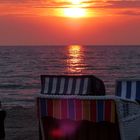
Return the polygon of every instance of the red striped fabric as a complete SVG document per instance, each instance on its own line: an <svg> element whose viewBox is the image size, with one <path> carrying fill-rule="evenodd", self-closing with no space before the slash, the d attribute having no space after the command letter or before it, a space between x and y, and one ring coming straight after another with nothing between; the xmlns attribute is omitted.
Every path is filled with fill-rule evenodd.
<svg viewBox="0 0 140 140"><path fill-rule="evenodd" d="M97 115L97 111L96 102L94 99L93 101L91 101L90 107L91 105L90 109L91 107L91 121L96 122L97 118L96 120Z"/></svg>
<svg viewBox="0 0 140 140"><path fill-rule="evenodd" d="M105 101L105 114L104 112L105 116L104 114L105 118L104 117L105 120L106 121L110 121L111 119L111 107L112 101L108 100L110 101Z"/></svg>
<svg viewBox="0 0 140 140"><path fill-rule="evenodd" d="M75 110L76 114L76 120L82 120L82 102L79 100L75 100L75 104L76 112Z"/></svg>
<svg viewBox="0 0 140 140"><path fill-rule="evenodd" d="M46 101L47 103L47 108L48 116L52 116L53 112L53 100L52 101L51 99Z"/></svg>
<svg viewBox="0 0 140 140"><path fill-rule="evenodd" d="M68 105L67 100L63 99L61 101L61 119L67 119L68 112L67 111Z"/></svg>
<svg viewBox="0 0 140 140"><path fill-rule="evenodd" d="M99 103L102 103L97 100L89 100L71 99L70 103L69 101L68 103L69 99L46 99L46 106L44 111L46 114L46 116L50 116L54 117L58 119L67 119L72 117L73 120L87 120L95 122L98 122L99 118L100 117L100 121L103 121L115 122L115 105L114 101L110 100L105 100L102 102L103 104L103 112L101 112L102 111L97 109L97 106L99 106ZM37 105L41 107L41 104L39 104ZM101 114L104 116L98 116ZM99 110L100 112L100 113L99 115ZM72 114L69 114L70 113ZM102 117L102 120L101 119Z"/></svg>
<svg viewBox="0 0 140 140"><path fill-rule="evenodd" d="M82 103L82 119L85 120L90 120L90 101L88 100L83 100Z"/></svg>
<svg viewBox="0 0 140 140"><path fill-rule="evenodd" d="M61 100L59 100L55 99L54 101L53 99L53 116L54 116L59 119L61 119L61 113L62 115L61 107L61 103L60 105Z"/></svg>

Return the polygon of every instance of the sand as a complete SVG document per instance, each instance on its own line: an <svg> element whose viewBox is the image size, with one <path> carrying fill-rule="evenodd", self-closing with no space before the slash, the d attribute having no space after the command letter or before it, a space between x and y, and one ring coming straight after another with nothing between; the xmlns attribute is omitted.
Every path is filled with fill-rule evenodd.
<svg viewBox="0 0 140 140"><path fill-rule="evenodd" d="M5 129L6 135L5 140L39 140L38 131L38 124L36 112L35 107L29 108L17 107L13 107L15 108L7 109L6 108L7 115L5 121Z"/></svg>

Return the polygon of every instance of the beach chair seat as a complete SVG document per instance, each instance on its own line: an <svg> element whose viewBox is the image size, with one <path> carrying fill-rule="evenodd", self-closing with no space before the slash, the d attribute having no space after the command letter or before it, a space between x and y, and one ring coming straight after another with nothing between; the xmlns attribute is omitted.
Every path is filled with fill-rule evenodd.
<svg viewBox="0 0 140 140"><path fill-rule="evenodd" d="M116 83L116 96L120 97L124 99L129 99L133 101L136 101L140 103L140 80L138 80L132 79L134 80L128 79L121 79L123 80L118 80Z"/></svg>

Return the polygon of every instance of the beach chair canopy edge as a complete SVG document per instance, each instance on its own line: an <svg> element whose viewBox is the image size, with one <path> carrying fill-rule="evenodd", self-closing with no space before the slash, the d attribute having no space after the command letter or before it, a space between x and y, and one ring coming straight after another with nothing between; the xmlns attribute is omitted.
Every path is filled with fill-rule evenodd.
<svg viewBox="0 0 140 140"><path fill-rule="evenodd" d="M79 94L85 95L83 94L90 95L95 95L93 94L101 95L105 95L105 87L104 82L100 79L92 75L41 75L41 94L72 94L72 95L76 94L81 95ZM63 90L60 89L60 86L63 87Z"/></svg>

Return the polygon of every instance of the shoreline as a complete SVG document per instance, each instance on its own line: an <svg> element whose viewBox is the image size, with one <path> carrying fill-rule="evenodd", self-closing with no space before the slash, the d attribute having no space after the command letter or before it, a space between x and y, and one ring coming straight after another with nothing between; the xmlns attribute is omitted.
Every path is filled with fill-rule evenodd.
<svg viewBox="0 0 140 140"><path fill-rule="evenodd" d="M37 117L36 110L35 106L29 108L19 107L15 107L8 109L6 109L6 113L7 113L5 120L5 136L6 134L5 140L37 140L39 139L38 132L38 122Z"/></svg>

